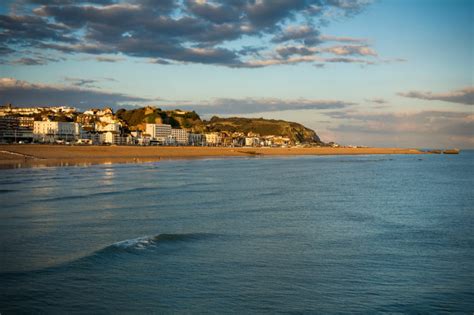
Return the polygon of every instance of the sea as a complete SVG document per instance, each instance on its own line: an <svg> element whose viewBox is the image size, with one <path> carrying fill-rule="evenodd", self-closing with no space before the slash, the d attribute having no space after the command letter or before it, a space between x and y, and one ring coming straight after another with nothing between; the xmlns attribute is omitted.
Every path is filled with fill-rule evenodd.
<svg viewBox="0 0 474 315"><path fill-rule="evenodd" d="M113 164L7 169L0 170L0 313L85 313L98 314L121 313L286 313L299 314L370 313L474 313L474 151L463 151L458 155L401 155L262 157L174 160L137 164Z"/></svg>

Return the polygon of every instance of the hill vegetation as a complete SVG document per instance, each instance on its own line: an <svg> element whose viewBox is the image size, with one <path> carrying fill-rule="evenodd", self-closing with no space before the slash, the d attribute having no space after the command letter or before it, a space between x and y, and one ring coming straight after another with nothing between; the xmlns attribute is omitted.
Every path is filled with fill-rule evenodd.
<svg viewBox="0 0 474 315"><path fill-rule="evenodd" d="M159 108L150 106L146 107L129 110L123 109L118 110L115 114L116 118L121 121L125 129L132 131L139 130L144 131L147 123L169 124L174 128L182 128L194 133L213 132L230 132L228 133L240 132L247 134L250 132L262 136L273 135L287 137L293 142L310 143L322 143L315 131L295 122L290 122L282 120L274 120L259 118L242 118L238 117L222 118L215 116L208 121L202 120L196 112L182 111L178 109L174 110L163 110Z"/></svg>
<svg viewBox="0 0 474 315"><path fill-rule="evenodd" d="M314 131L298 123L281 120L272 120L260 118L243 118L237 117L225 118L221 118L214 116L207 124L208 131L217 131L242 132L246 134L250 132L263 136L271 135L289 137L293 142L300 142L319 143L321 140Z"/></svg>
<svg viewBox="0 0 474 315"><path fill-rule="evenodd" d="M168 124L175 128L182 128L194 132L202 132L203 124L198 114L193 111L191 112L185 112L178 110L164 111L159 108L149 106L147 107L130 110L120 109L116 112L116 116L123 124L127 128L131 131L139 130L144 131L146 123Z"/></svg>

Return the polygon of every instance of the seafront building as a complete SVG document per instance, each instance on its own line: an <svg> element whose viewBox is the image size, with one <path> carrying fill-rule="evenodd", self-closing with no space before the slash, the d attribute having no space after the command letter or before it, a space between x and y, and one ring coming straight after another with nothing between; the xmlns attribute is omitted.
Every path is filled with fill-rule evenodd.
<svg viewBox="0 0 474 315"><path fill-rule="evenodd" d="M0 117L0 142L7 142L30 141L33 139L33 129L34 119L31 117L5 116Z"/></svg>
<svg viewBox="0 0 474 315"><path fill-rule="evenodd" d="M163 144L167 141L168 137L171 136L171 125L167 124L146 124L145 133L149 135L151 139L152 140L157 141Z"/></svg>
<svg viewBox="0 0 474 315"><path fill-rule="evenodd" d="M189 141L189 136L188 132L184 129L176 129L172 128L170 124L146 124L145 133L150 136L151 143L156 142L160 144L171 145L188 145Z"/></svg>
<svg viewBox="0 0 474 315"><path fill-rule="evenodd" d="M113 122L109 123L105 122L95 122L95 132L99 135L95 142L97 142L100 144L121 144L122 141L120 136L121 134L121 124Z"/></svg>
<svg viewBox="0 0 474 315"><path fill-rule="evenodd" d="M172 140L175 144L182 145L187 145L189 140L187 131L183 129L171 129L171 134Z"/></svg>
<svg viewBox="0 0 474 315"><path fill-rule="evenodd" d="M33 131L33 135L34 139L43 142L54 142L58 140L70 141L74 141L80 139L82 130L80 124L71 122L65 122L43 121L34 121Z"/></svg>
<svg viewBox="0 0 474 315"><path fill-rule="evenodd" d="M199 146L203 145L203 136L202 134L190 133L188 135L188 144L192 146Z"/></svg>
<svg viewBox="0 0 474 315"><path fill-rule="evenodd" d="M95 123L95 130L98 132L109 132L120 133L120 127L121 127L119 123L109 123L97 122L99 123Z"/></svg>
<svg viewBox="0 0 474 315"><path fill-rule="evenodd" d="M255 137L246 137L245 140L245 146L260 146L260 139L261 138L253 136Z"/></svg>
<svg viewBox="0 0 474 315"><path fill-rule="evenodd" d="M73 107L64 106L44 107L15 107L10 104L4 106L0 106L0 116L21 115L29 115L38 114L44 112L61 113L68 114L75 113L76 109Z"/></svg>
<svg viewBox="0 0 474 315"><path fill-rule="evenodd" d="M189 129L172 128L171 124L158 123L163 121L159 116L147 117L155 112L152 108L147 108L143 115L149 120L157 123L141 123L143 117L135 119L132 125L119 114L115 114L111 108L99 109L91 109L81 113L70 107L61 106L57 107L44 107L18 108L10 105L0 106L0 143L23 142L64 143L123 145L182 145L203 146L262 147L287 146L295 143L290 138L278 135L269 135L261 136L257 133L249 132L223 130L218 132L208 132L213 128L209 126L201 126L197 128L191 123L187 122L183 124ZM175 122L183 123L180 117L175 115L188 115L191 120L194 113L176 110L170 112L171 118L176 117ZM338 145L330 143L331 147Z"/></svg>
<svg viewBox="0 0 474 315"><path fill-rule="evenodd" d="M204 134L205 140L206 145L215 146L219 145L221 142L222 138L220 134L216 132L211 132L213 133L208 133Z"/></svg>

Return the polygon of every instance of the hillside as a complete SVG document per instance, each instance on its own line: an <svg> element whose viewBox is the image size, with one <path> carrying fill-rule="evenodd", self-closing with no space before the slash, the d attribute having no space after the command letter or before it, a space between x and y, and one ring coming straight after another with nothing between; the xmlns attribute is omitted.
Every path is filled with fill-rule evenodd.
<svg viewBox="0 0 474 315"><path fill-rule="evenodd" d="M203 123L198 114L193 111L191 112L185 112L178 110L164 111L159 108L149 106L149 107L140 108L131 110L121 109L118 110L115 115L123 124L127 128L131 131L138 130L144 131L146 123L154 123L161 124L159 123L169 124L174 128L183 128L193 132L203 132Z"/></svg>
<svg viewBox="0 0 474 315"><path fill-rule="evenodd" d="M208 130L213 131L243 132L246 133L251 132L256 133L262 136L270 135L285 136L289 138L294 142L320 143L321 141L317 134L312 130L298 123L281 120L272 120L260 118L242 118L238 117L224 118L220 118L215 116L209 121L205 122Z"/></svg>
<svg viewBox="0 0 474 315"><path fill-rule="evenodd" d="M281 120L272 120L260 118L244 118L236 117L226 118L212 117L210 121L202 120L196 112L188 112L177 110L167 110L165 111L155 107L146 107L131 110L119 109L115 115L130 131L139 130L144 131L146 123L162 123L169 124L174 128L182 128L194 133L211 132L219 132L223 131L230 132L242 132L246 134L250 132L258 134L262 136L271 135L289 137L292 142L313 143L321 143L320 139L314 131L298 123Z"/></svg>

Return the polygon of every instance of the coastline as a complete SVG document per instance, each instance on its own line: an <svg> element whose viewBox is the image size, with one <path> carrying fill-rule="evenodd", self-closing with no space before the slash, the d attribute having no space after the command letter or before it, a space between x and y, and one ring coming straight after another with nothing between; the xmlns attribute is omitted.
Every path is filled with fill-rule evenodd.
<svg viewBox="0 0 474 315"><path fill-rule="evenodd" d="M154 162L162 160L220 157L279 156L318 155L369 155L392 154L426 154L420 150L407 148L333 148L329 147L313 148L247 148L237 147L233 148L227 147L172 147L150 146L145 147L135 146L73 146L51 145L0 145L0 168L13 168L43 166L65 166L120 163L131 163Z"/></svg>

